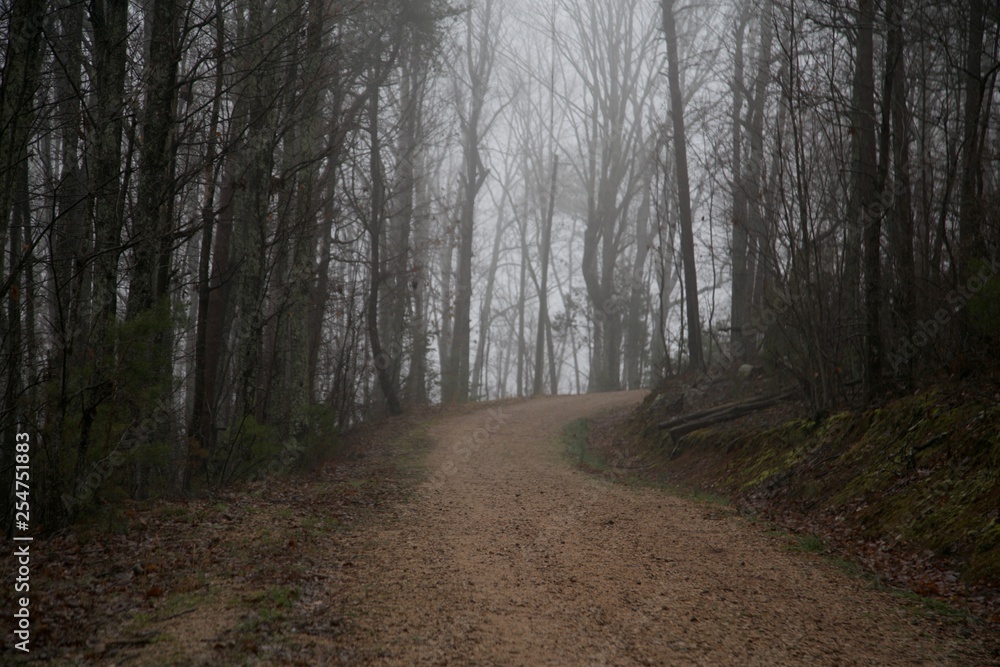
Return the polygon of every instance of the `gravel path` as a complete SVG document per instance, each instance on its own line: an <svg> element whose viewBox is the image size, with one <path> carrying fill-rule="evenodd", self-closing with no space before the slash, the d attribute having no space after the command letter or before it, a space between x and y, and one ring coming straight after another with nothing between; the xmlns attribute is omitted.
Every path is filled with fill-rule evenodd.
<svg viewBox="0 0 1000 667"><path fill-rule="evenodd" d="M574 469L561 452L560 429L572 419L638 403L641 392L538 399L441 419L430 431L436 444L428 455L429 481L384 524L372 523L358 539L358 555L347 590L336 591L352 620L339 640L341 661L353 664L420 665L898 665L977 664L967 644L816 555L789 551L787 539L768 533L726 508L604 481Z"/></svg>

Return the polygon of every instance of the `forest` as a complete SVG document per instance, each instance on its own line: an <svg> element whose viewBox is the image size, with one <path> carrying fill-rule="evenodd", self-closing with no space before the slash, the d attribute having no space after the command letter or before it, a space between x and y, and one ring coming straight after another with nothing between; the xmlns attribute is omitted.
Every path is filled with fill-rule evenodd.
<svg viewBox="0 0 1000 667"><path fill-rule="evenodd" d="M816 412L875 405L941 374L996 373L1000 336L1000 94L1000 5L990 0L727 0L723 2L557 0L0 0L0 282L0 477L13 490L17 433L30 433L33 524L53 529L105 503L176 495L309 465L335 445L338 432L355 424L432 404L656 386L679 372L728 373L747 363L792 377ZM15 515L6 493L3 527L11 532Z"/></svg>

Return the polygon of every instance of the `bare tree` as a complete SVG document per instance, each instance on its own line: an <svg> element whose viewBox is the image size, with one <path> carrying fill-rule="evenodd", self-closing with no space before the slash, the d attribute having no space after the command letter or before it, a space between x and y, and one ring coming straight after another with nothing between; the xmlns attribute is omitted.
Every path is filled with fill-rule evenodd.
<svg viewBox="0 0 1000 667"><path fill-rule="evenodd" d="M676 23L674 15L674 0L662 0L663 29L667 45L668 76L671 102L670 110L673 129L673 141L678 192L681 240L681 251L684 269L684 286L686 299L689 364L696 369L704 365L701 335L701 324L699 308L697 270L694 253L693 227L687 157L687 143L684 120L683 99L680 82L680 68L678 52Z"/></svg>
<svg viewBox="0 0 1000 667"><path fill-rule="evenodd" d="M584 188L587 205L581 271L590 301L592 344L589 383L590 391L619 389L621 378L622 344L622 317L627 301L622 285L616 283L616 268L632 231L625 217L641 187L647 136L643 133L644 113L655 91L660 61L656 47L657 25L641 3L631 1L610 4L593 1L561 5L573 29L557 38L560 55L584 88L582 98L563 100L574 125L576 151L567 153L580 156L570 164Z"/></svg>
<svg viewBox="0 0 1000 667"><path fill-rule="evenodd" d="M960 248L960 280L966 280L971 269L970 263L985 256L981 225L980 192L982 153L981 122L984 82L982 67L986 4L983 0L971 0L968 6L968 22L967 26L964 68L964 94L962 152L962 176L960 190L960 209L959 226Z"/></svg>
<svg viewBox="0 0 1000 667"><path fill-rule="evenodd" d="M381 390L384 396L391 414L401 414L402 408L397 388L389 368L391 363L388 352L383 351L379 328L379 298L383 277L382 261L380 257L382 228L385 223L386 190L381 154L379 127L379 80L382 75L374 68L370 75L368 94L369 112L368 117L370 140L370 199L368 224L370 285L367 303L367 321L369 341Z"/></svg>
<svg viewBox="0 0 1000 667"><path fill-rule="evenodd" d="M447 365L442 370L442 399L446 402L463 402L469 399L473 236L477 195L485 182L488 173L481 158L481 143L491 121L483 116L495 64L500 31L500 15L496 13L493 0L483 0L466 13L465 34L464 69L456 84L463 156L460 177L461 201L458 222L458 249L455 288L454 324Z"/></svg>
<svg viewBox="0 0 1000 667"><path fill-rule="evenodd" d="M541 275L538 289L539 299L533 391L534 396L543 392L545 346L546 334L548 331L550 370L550 376L552 384L551 393L557 393L555 386L557 380L551 343L551 327L548 308L548 288L549 256L551 252L552 221L554 213L557 190L558 156L552 156L551 179L547 199L547 205L542 223L540 248L539 269Z"/></svg>
<svg viewBox="0 0 1000 667"><path fill-rule="evenodd" d="M854 80L854 130L856 135L854 196L857 202L857 217L854 222L862 227L864 248L864 274L866 357L865 364L866 394L873 399L880 389L882 354L880 325L881 259L881 216L871 208L877 194L875 110L874 105L874 47L873 42L874 6L872 0L860 0L856 14L857 41Z"/></svg>

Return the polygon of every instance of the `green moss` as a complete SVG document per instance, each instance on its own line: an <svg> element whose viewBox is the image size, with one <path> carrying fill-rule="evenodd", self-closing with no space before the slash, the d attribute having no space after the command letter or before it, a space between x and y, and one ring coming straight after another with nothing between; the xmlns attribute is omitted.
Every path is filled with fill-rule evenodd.
<svg viewBox="0 0 1000 667"><path fill-rule="evenodd" d="M795 536L795 541L789 545L789 550L794 551L808 553L822 553L826 551L826 546L822 539L814 535L807 534L805 535L799 535Z"/></svg>
<svg viewBox="0 0 1000 667"><path fill-rule="evenodd" d="M1000 582L1000 528L997 524L1000 504L1000 405L988 393L958 396L947 386L907 396L870 411L837 413L819 423L797 419L764 430L734 427L706 429L688 434L682 442L689 479L680 480L680 486L708 486L721 492L753 497L780 495L841 517L865 539L901 539L916 552L930 551L965 563L963 577L970 581ZM656 443L665 442L663 433L654 433Z"/></svg>
<svg viewBox="0 0 1000 667"><path fill-rule="evenodd" d="M811 421L793 420L774 428L750 435L736 435L729 440L728 450L738 452L737 460L731 468L729 479L745 490L785 477L804 459L810 448L810 432L814 429ZM705 437L711 438L712 431L707 431Z"/></svg>
<svg viewBox="0 0 1000 667"><path fill-rule="evenodd" d="M856 428L856 414L849 412L841 412L828 417L818 428L814 436L821 440L828 440L831 438L844 438Z"/></svg>
<svg viewBox="0 0 1000 667"><path fill-rule="evenodd" d="M276 586L271 588L256 592L246 597L247 601L255 606L267 609L285 609L290 608L299 597L299 591L297 587L291 586Z"/></svg>

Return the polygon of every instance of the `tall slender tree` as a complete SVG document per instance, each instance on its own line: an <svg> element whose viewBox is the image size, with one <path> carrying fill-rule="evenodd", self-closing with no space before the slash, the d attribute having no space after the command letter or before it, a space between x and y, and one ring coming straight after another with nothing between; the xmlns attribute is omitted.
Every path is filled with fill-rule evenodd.
<svg viewBox="0 0 1000 667"><path fill-rule="evenodd" d="M662 23L667 45L668 76L670 95L670 112L673 131L673 141L679 210L679 221L681 236L681 253L684 270L684 283L687 318L687 330L689 362L693 368L700 369L704 365L701 335L701 322L699 305L697 267L695 260L693 226L687 156L687 144L683 98L680 81L680 68L676 24L674 12L674 0L662 0Z"/></svg>
<svg viewBox="0 0 1000 667"><path fill-rule="evenodd" d="M455 285L454 325L447 364L442 370L442 397L445 402L466 402L469 396L471 334L472 261L476 203L477 197L488 175L481 153L483 134L490 122L484 117L486 101L495 65L500 33L500 17L492 0L483 0L466 13L465 35L464 70L456 84L459 90L456 96L461 101L458 109L462 147L462 169L459 177L461 196L458 224L457 267Z"/></svg>

